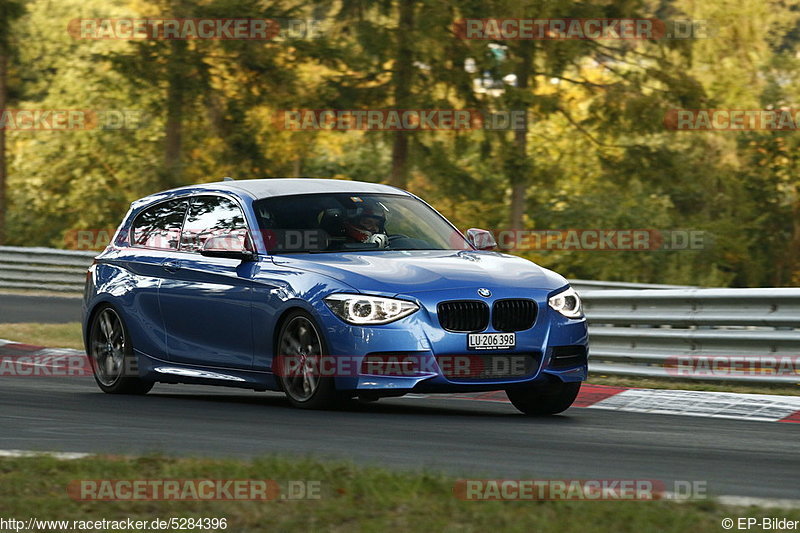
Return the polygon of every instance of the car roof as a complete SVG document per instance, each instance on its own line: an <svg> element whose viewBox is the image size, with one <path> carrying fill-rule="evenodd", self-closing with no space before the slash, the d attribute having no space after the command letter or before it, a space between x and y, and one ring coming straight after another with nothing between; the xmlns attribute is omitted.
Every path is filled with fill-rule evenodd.
<svg viewBox="0 0 800 533"><path fill-rule="evenodd" d="M162 201L191 194L215 193L224 192L239 196L249 195L253 199L316 193L348 193L365 194L372 193L395 194L414 196L399 188L381 184L340 179L300 178L270 178L264 179L230 180L184 186L153 194L139 199L132 202L130 215L134 214L144 208Z"/></svg>
<svg viewBox="0 0 800 533"><path fill-rule="evenodd" d="M233 192L243 191L258 199L279 196L319 193L371 193L408 194L400 189L387 185L357 181L333 179L305 178L272 178L262 179L233 180L189 186L188 189L225 190Z"/></svg>

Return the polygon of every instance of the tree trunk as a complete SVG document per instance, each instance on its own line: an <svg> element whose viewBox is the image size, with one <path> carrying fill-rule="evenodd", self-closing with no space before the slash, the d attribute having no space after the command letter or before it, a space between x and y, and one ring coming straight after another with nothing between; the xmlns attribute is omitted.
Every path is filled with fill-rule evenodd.
<svg viewBox="0 0 800 533"><path fill-rule="evenodd" d="M415 4L415 0L399 0L399 22L397 32L397 55L393 71L394 101L396 109L409 109L410 101L414 64L413 66L413 35ZM409 145L408 132L404 131L395 131L393 135L392 164L390 184L400 188L405 188L408 180L409 167L408 162Z"/></svg>
<svg viewBox="0 0 800 533"><path fill-rule="evenodd" d="M783 269L776 269L776 274L779 278L775 280L775 286L793 285L797 284L800 279L800 271L798 271L798 249L800 249L800 187L795 186L793 191L792 214L792 235L789 246L787 247L786 262L786 267Z"/></svg>
<svg viewBox="0 0 800 533"><path fill-rule="evenodd" d="M525 116L522 127L514 132L514 156L517 162L512 168L512 175L510 175L511 194L510 229L515 230L524 229L524 218L526 207L526 193L529 183L529 173L532 165L527 152L528 119L527 121L528 105L525 93L528 88L533 54L532 43L522 41L520 45L519 58L515 71L517 79L517 90L521 97L517 99L515 110L524 110Z"/></svg>
<svg viewBox="0 0 800 533"><path fill-rule="evenodd" d="M6 136L5 128L0 127L0 246L6 243L6 227L5 223L7 208L7 197L6 193L7 189L6 156ZM0 48L0 113L6 108L7 96L7 67L8 61L7 56L4 51Z"/></svg>
<svg viewBox="0 0 800 533"><path fill-rule="evenodd" d="M169 65L168 84L166 102L166 113L164 159L164 186L169 187L183 185L182 142L182 132L186 83L186 41L175 40L170 41L171 51L169 58Z"/></svg>

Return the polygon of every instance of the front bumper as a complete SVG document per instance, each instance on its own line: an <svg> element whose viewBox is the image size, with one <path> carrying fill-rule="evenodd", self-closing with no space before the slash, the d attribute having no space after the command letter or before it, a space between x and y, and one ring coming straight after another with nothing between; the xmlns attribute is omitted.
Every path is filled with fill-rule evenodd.
<svg viewBox="0 0 800 533"><path fill-rule="evenodd" d="M547 306L548 297L557 291L492 288L492 297L484 300L491 307L494 300L509 298L531 298L537 303L538 311L535 323L530 329L516 332L516 348L501 350L468 350L466 333L449 332L440 326L436 312L438 302L464 299L465 290L443 290L397 296L416 301L420 306L419 311L399 321L381 326L363 327L346 324L332 314L322 302L316 309L322 321L330 355L355 361L357 372L335 377L338 390L351 390L387 396L409 392L475 392L520 387L539 382L557 380L564 382L584 381L587 377L588 333L586 319L568 319ZM496 377L476 376L447 372L446 364L454 359L471 361L496 356L505 359L532 358L533 362L522 375ZM403 371L401 375L365 372L358 363L366 356L388 356L395 355L420 361L417 371ZM485 333L496 332L490 324Z"/></svg>

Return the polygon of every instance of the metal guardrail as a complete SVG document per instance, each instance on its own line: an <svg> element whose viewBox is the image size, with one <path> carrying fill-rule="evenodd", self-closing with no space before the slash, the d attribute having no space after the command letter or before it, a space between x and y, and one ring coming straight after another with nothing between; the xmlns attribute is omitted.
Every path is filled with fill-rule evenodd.
<svg viewBox="0 0 800 533"><path fill-rule="evenodd" d="M756 288L752 289L609 290L584 292L584 305L590 325L590 370L595 373L688 379L800 383L800 288Z"/></svg>
<svg viewBox="0 0 800 533"><path fill-rule="evenodd" d="M734 289L701 289L681 286L583 280L571 280L571 284L581 293L590 325L590 369L593 373L689 379L713 379L800 383L800 375L770 373L773 366L792 357L800 361L800 288ZM46 248L0 247L0 288L29 289L77 293L82 292L86 270L97 252L59 250ZM749 367L748 372L726 372L719 367L720 362ZM752 369L762 366L762 371Z"/></svg>
<svg viewBox="0 0 800 533"><path fill-rule="evenodd" d="M20 247L0 246L0 288L23 289L64 292L82 292L84 287L86 272L97 252L60 250L48 248Z"/></svg>
<svg viewBox="0 0 800 533"><path fill-rule="evenodd" d="M602 281L578 279L571 279L569 282L573 288L582 294L587 291L602 290L629 289L687 289L698 288L694 286L653 284L626 282Z"/></svg>

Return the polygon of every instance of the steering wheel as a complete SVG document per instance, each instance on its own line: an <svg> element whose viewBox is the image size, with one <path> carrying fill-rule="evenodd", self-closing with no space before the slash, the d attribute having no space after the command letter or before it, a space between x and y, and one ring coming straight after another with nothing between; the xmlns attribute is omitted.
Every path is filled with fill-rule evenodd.
<svg viewBox="0 0 800 533"><path fill-rule="evenodd" d="M389 243L402 238L410 238L406 235L402 234L393 234L388 236Z"/></svg>

